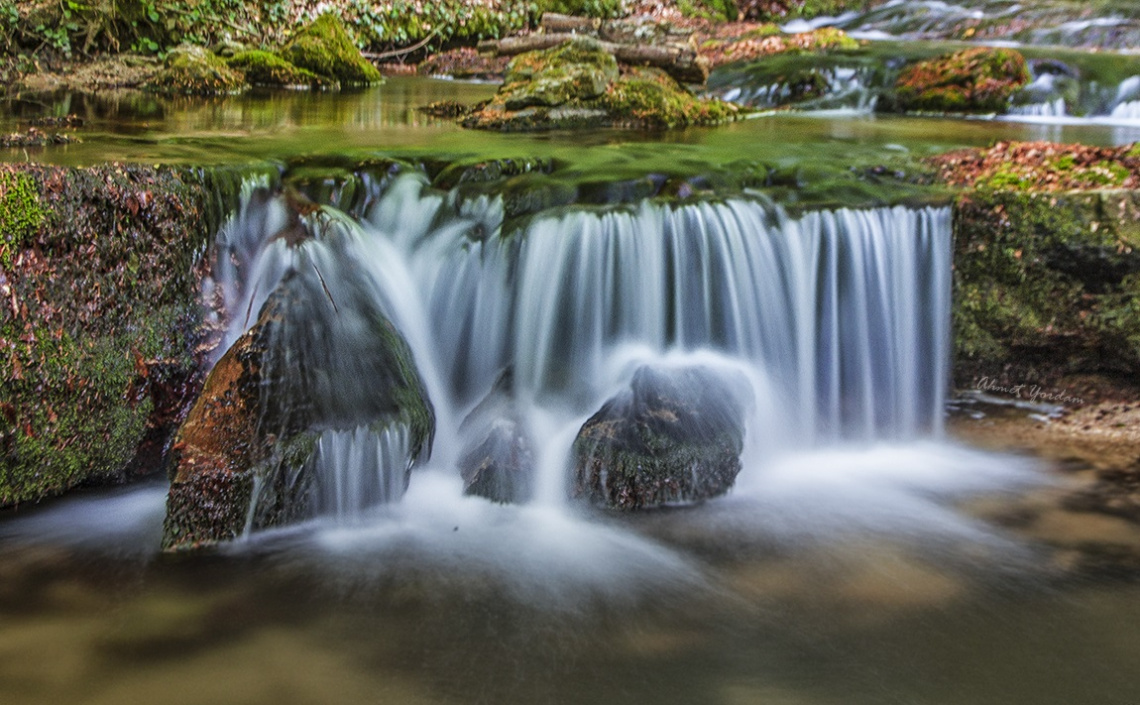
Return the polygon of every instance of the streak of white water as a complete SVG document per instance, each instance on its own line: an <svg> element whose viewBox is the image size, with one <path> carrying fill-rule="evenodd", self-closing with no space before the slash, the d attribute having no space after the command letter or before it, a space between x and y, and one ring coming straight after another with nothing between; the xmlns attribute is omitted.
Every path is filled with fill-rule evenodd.
<svg viewBox="0 0 1140 705"><path fill-rule="evenodd" d="M683 363L741 365L751 377L755 402L750 428L750 457L757 463L777 448L807 448L848 439L911 439L940 431L948 368L950 226L948 208L899 208L817 210L794 218L764 201L739 199L674 206L652 204L599 210L578 209L539 217L511 235L502 233L503 205L498 197L463 198L429 189L420 175L394 177L360 226L334 213L323 233L298 245L273 235L289 222L280 203L270 198L253 199L224 234L228 267L218 267L234 339L253 322L261 305L286 275L315 277L332 302L364 298L383 312L407 338L438 416L433 465L452 468L460 454L458 421L462 409L488 390L501 368L513 366L514 392L526 414L525 424L539 443L538 501L556 505L565 494L565 466L575 430L606 398L628 382L637 364L663 364L679 354ZM406 428L375 433L348 420L325 431L318 445L318 512L345 518L400 496L409 458ZM340 370L354 350L330 339L325 365ZM351 374L329 389L348 398L361 393ZM309 332L305 345L323 344Z"/></svg>

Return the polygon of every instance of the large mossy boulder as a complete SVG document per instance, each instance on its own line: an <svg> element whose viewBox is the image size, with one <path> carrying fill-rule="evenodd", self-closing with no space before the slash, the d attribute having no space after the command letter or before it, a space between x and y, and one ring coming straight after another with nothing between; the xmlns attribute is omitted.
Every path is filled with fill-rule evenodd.
<svg viewBox="0 0 1140 705"><path fill-rule="evenodd" d="M119 482L161 470L157 459L201 381L192 352L197 342L199 285L194 265L240 193L241 173L227 169L179 169L111 164L86 168L25 164L0 165L0 295L5 303L0 310L0 416L0 508L34 502L79 486Z"/></svg>
<svg viewBox="0 0 1140 705"><path fill-rule="evenodd" d="M536 465L533 441L528 437L521 414L513 394L513 374L509 368L501 374L490 392L465 418L460 428L460 434L465 440L464 452L458 464L464 481L465 494L480 496L502 503L520 503L529 500L533 494Z"/></svg>
<svg viewBox="0 0 1140 705"><path fill-rule="evenodd" d="M556 107L574 101L578 102L593 100L604 94L609 85L620 77L616 59L609 53L603 50L597 41L584 38L576 41L570 41L550 50L523 53L510 62L502 86L497 95L507 110L514 111L533 106Z"/></svg>
<svg viewBox="0 0 1140 705"><path fill-rule="evenodd" d="M909 65L900 75L895 85L898 110L907 111L954 113L985 113L1004 112L1012 95L1030 80L1030 74L1025 58L1013 49L976 47Z"/></svg>
<svg viewBox="0 0 1140 705"><path fill-rule="evenodd" d="M746 379L738 375L717 372L705 367L662 369L645 366L637 370L628 390L611 399L583 425L574 443L575 468L572 494L599 506L623 510L634 510L702 500L724 494L731 488L741 468L745 413L752 400L741 391L750 388Z"/></svg>
<svg viewBox="0 0 1140 705"><path fill-rule="evenodd" d="M213 95L239 93L247 87L244 74L229 67L224 60L202 47L182 44L167 55L163 69L143 85L144 90L156 93L194 95Z"/></svg>
<svg viewBox="0 0 1140 705"><path fill-rule="evenodd" d="M954 210L954 273L955 383L962 388L991 384L1006 387L1055 389L1077 376L1094 375L1135 387L1140 376L1140 194L1134 191L1106 191L1047 193L1006 189L968 192L958 197Z"/></svg>
<svg viewBox="0 0 1140 705"><path fill-rule="evenodd" d="M226 60L227 65L241 72L247 82L254 86L329 89L338 87L337 81L298 67L283 58L278 53L261 50L247 50L235 53Z"/></svg>
<svg viewBox="0 0 1140 705"><path fill-rule="evenodd" d="M720 124L735 119L740 111L737 107L721 101L700 99L664 72L654 69L628 69L624 75L613 56L595 39L582 36L550 49L520 54L511 61L502 85L493 100L464 116L461 124L472 128L511 131L527 131L615 126L654 128L668 128Z"/></svg>
<svg viewBox="0 0 1140 705"><path fill-rule="evenodd" d="M281 56L290 63L298 67L348 86L363 86L381 83L383 78L378 69L364 58L345 28L333 14L326 13L298 31L294 36L281 50Z"/></svg>
<svg viewBox="0 0 1140 705"><path fill-rule="evenodd" d="M193 547L233 539L244 531L284 524L318 511L317 503L335 489L319 486L320 444L325 434L344 432L377 438L390 430L407 439L407 457L397 460L396 481L405 487L412 462L428 453L434 428L434 414L408 345L383 312L376 286L350 252L355 224L322 208L287 225L276 245L302 250L260 310L256 323L233 344L210 373L201 394L175 439L170 466L171 481L163 543L166 550Z"/></svg>

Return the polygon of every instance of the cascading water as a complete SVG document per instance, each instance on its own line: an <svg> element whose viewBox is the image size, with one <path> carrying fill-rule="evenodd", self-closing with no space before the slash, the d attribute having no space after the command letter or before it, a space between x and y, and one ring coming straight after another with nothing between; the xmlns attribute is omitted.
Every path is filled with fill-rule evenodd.
<svg viewBox="0 0 1140 705"><path fill-rule="evenodd" d="M242 211L222 234L218 272L232 341L247 329L276 283L297 270L314 280L311 289L335 302L346 287L360 289L403 333L411 345L438 416L433 465L452 467L459 453L459 412L486 392L504 366L514 366L514 389L539 437L569 443L578 424L631 375L630 365L613 364L636 348L639 363L706 350L756 371L757 414L750 425L751 458L848 439L906 439L940 431L948 365L950 215L947 208L874 208L808 212L796 218L757 198L667 206L646 201L636 206L548 213L504 231L501 199L433 191L415 172L391 179L359 224L335 215L339 230L296 244L279 235L288 222L286 206L263 189L252 190ZM316 468L316 512L344 518L401 495L407 445L406 428L381 432L351 427L324 431L311 464ZM567 450L540 449L547 478L539 478L540 497L557 498ZM328 339L329 357L354 354ZM353 389L334 392L351 399Z"/></svg>

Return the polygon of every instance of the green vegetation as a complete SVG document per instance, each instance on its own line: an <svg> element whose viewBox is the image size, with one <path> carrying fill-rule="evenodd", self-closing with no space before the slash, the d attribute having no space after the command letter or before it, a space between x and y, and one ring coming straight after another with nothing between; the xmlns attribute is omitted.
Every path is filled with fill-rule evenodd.
<svg viewBox="0 0 1140 705"><path fill-rule="evenodd" d="M363 58L342 24L334 15L326 13L311 24L298 31L290 42L281 49L281 56L296 66L318 75L339 81L345 85L368 85L380 83L383 79L376 67Z"/></svg>
<svg viewBox="0 0 1140 705"><path fill-rule="evenodd" d="M164 69L143 85L143 89L154 93L196 95L206 95L227 94L241 92L246 86L244 75L231 69L222 59L205 49L195 46L182 46L167 55Z"/></svg>
<svg viewBox="0 0 1140 705"><path fill-rule="evenodd" d="M632 125L663 129L702 125L714 125L736 120L739 110L736 106L717 100L703 100L696 97L664 72L656 69L644 68L632 70L620 80L612 83L598 101L617 123L626 122Z"/></svg>
<svg viewBox="0 0 1140 705"><path fill-rule="evenodd" d="M0 507L35 500L87 482L124 477L143 435L163 430L150 424L159 410L154 400L167 395L177 403L173 389L190 376L197 284L192 272L195 259L220 221L221 203L236 192L237 180L220 180L205 172L112 166L82 170L26 165L0 167L0 181L29 180L39 194L43 225L26 236L38 254L4 282L18 307L5 306L0 314L0 342L7 353L0 357L0 378L5 379L0 402Z"/></svg>
<svg viewBox="0 0 1140 705"><path fill-rule="evenodd" d="M25 241L34 236L44 222L45 212L41 204L38 190L32 179L25 174L5 171L0 173L0 268L7 270L11 268L16 254L22 247Z"/></svg>
<svg viewBox="0 0 1140 705"><path fill-rule="evenodd" d="M979 46L908 66L899 77L895 86L899 107L904 110L956 113L985 112L1003 112L1011 95L1029 81L1030 75L1025 59L1019 52L1008 49L992 49Z"/></svg>
<svg viewBox="0 0 1140 705"><path fill-rule="evenodd" d="M871 4L870 0L678 0L677 6L686 15L715 20L783 21L798 18L808 19L819 16L834 16L848 11L865 9Z"/></svg>
<svg viewBox="0 0 1140 705"><path fill-rule="evenodd" d="M337 81L298 67L287 61L277 53L260 50L252 50L237 53L226 61L228 66L241 72L249 84L258 86L332 88L337 87Z"/></svg>
<svg viewBox="0 0 1140 705"><path fill-rule="evenodd" d="M1052 382L1063 375L1088 373L1134 375L1140 372L1140 310L1135 303L1140 295L1140 259L1134 253L1140 245L1140 230L1135 226L1140 204L1135 193L1125 191L1049 194L1021 190L989 189L962 194L955 205L954 318L958 384L967 384L979 375L999 379L1004 375L1025 383Z"/></svg>
<svg viewBox="0 0 1140 705"><path fill-rule="evenodd" d="M616 60L596 40L582 37L553 48L519 55L509 65L503 85L492 100L464 117L461 123L467 127L508 131L566 129L603 126L616 126L656 129L719 124L733 120L739 115L739 108L721 101L700 99L665 73L655 69L630 69L625 76L620 75Z"/></svg>

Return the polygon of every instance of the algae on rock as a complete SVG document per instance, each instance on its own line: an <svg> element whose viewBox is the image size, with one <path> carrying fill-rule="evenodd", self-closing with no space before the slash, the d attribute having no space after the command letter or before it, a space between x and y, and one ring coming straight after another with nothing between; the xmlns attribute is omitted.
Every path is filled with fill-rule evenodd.
<svg viewBox="0 0 1140 705"><path fill-rule="evenodd" d="M26 193L35 192L38 227L25 229L22 240L7 243L12 249L0 279L6 305L0 308L0 375L4 380L0 401L0 507L38 500L82 484L123 480L158 468L143 445L152 441L160 455L167 433L195 386L192 350L197 341L198 285L194 266L211 235L237 186L227 170L172 169L113 165L80 169L35 165L2 165L0 183L31 183Z"/></svg>
<svg viewBox="0 0 1140 705"><path fill-rule="evenodd" d="M1140 196L1134 191L1100 191L1052 193L986 189L963 193L955 202L954 310L957 385L968 386L984 376L999 383L1051 385L1073 375L1098 375L1109 379L1134 380L1140 373L1140 235Z"/></svg>

